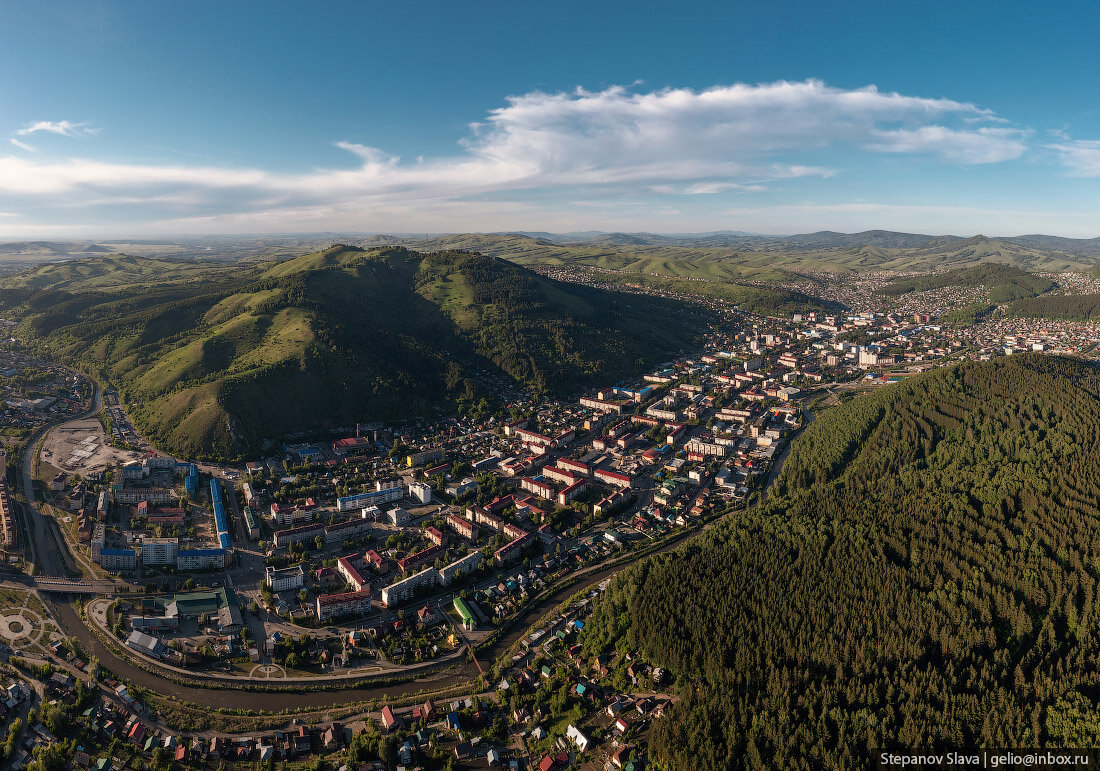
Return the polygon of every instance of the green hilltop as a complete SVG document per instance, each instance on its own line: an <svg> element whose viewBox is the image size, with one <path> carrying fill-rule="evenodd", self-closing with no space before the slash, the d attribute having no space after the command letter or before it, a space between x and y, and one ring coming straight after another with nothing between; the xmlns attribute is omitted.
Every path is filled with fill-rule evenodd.
<svg viewBox="0 0 1100 771"><path fill-rule="evenodd" d="M1100 654L1100 469L1100 372L1093 363L1039 355L1022 355L935 371L826 411L798 438L766 504L737 513L679 550L630 566L612 583L581 637L588 656L618 649L672 670L681 698L655 727L650 748L665 768L875 768L876 750L892 747L1091 747L1100 742L1100 680L1094 663Z"/></svg>
<svg viewBox="0 0 1100 771"><path fill-rule="evenodd" d="M540 393L565 394L582 386L639 373L642 367L689 348L708 323L710 313L695 305L556 282L501 259L456 251L421 253L398 247L372 249L340 246L282 262L232 265L110 255L39 267L0 282L0 310L21 322L17 332L31 344L115 383L123 395L139 430L160 447L182 454L233 457L258 448L264 440L382 418L402 419L475 404L488 394L482 379L495 376Z"/></svg>
<svg viewBox="0 0 1100 771"><path fill-rule="evenodd" d="M999 304L1025 298L1031 298L1054 290L1057 286L1048 279L1032 274L1013 266L991 262L965 268L958 268L938 274L916 276L898 279L892 282L883 289L883 294L895 296L913 292L949 287L986 287L989 291L991 302Z"/></svg>

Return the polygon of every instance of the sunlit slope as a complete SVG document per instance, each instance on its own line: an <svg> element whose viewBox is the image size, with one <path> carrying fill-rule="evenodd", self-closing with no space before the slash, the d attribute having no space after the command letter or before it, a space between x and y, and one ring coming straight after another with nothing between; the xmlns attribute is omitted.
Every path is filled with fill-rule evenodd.
<svg viewBox="0 0 1100 771"><path fill-rule="evenodd" d="M564 394L583 384L636 373L640 367L686 348L705 327L707 315L697 307L550 281L505 260L458 252L419 253L400 248L364 249L340 246L282 262L233 266L109 257L43 267L10 279L0 297L0 309L21 321L19 330L34 346L103 375L120 388L141 431L162 446L182 454L232 456L293 433L311 433L379 418L407 418L463 407L487 395L475 373L494 374L533 390Z"/></svg>

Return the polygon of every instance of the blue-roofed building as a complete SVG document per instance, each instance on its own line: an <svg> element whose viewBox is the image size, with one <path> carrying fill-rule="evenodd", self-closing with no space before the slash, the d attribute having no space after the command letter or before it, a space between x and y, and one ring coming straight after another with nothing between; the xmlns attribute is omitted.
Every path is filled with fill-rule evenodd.
<svg viewBox="0 0 1100 771"><path fill-rule="evenodd" d="M232 549L232 540L228 524L228 517L225 508L221 481L215 478L211 480L211 498L214 511L215 527L218 537L220 546L224 549Z"/></svg>
<svg viewBox="0 0 1100 771"><path fill-rule="evenodd" d="M99 553L101 566L105 569L111 571L122 571L135 569L137 565L137 552L133 549L102 548Z"/></svg>
<svg viewBox="0 0 1100 771"><path fill-rule="evenodd" d="M177 555L177 568L182 571L217 569L223 568L226 563L227 550L220 548L202 549L178 550Z"/></svg>

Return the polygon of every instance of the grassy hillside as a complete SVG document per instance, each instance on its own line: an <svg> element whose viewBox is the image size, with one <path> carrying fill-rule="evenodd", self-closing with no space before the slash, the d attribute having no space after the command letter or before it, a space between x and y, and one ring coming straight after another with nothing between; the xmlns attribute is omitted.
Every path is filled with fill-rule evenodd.
<svg viewBox="0 0 1100 771"><path fill-rule="evenodd" d="M1093 365L1068 359L1026 355L940 370L825 412L797 442L766 505L740 513L677 551L629 568L612 585L582 637L590 655L614 647L635 651L679 676L680 701L655 728L652 747L668 768L872 768L873 748L942 747L1095 746L1100 739L1100 678L1094 664L1100 654L1100 507L1100 374Z"/></svg>
<svg viewBox="0 0 1100 771"><path fill-rule="evenodd" d="M375 236L360 242L364 245L401 244L418 250L469 249L525 264L583 265L632 273L735 282L747 280L780 281L810 271L928 271L968 267L991 261L1030 271L1088 270L1100 259L1100 249L1094 242L1035 237L996 239L980 236L966 238L871 231L857 234L821 233L784 237L767 237L732 234L671 237L613 234L594 235L584 240L553 240L554 236L535 237L518 234L457 234L424 239Z"/></svg>
<svg viewBox="0 0 1100 771"><path fill-rule="evenodd" d="M340 246L282 262L235 266L111 256L41 267L7 280L0 287L0 311L21 321L19 333L56 356L104 376L119 386L141 431L159 445L182 454L232 456L256 449L263 440L381 418L405 418L468 405L487 395L476 374L512 379L531 390L565 394L584 384L621 378L688 346L706 326L706 313L693 306L554 282L509 262L460 252L415 253L402 248L366 250Z"/></svg>
<svg viewBox="0 0 1100 771"><path fill-rule="evenodd" d="M1056 285L1048 279L1028 273L1016 267L995 263L984 263L973 267L956 269L938 274L909 277L896 280L883 289L883 294L896 296L915 291L923 291L947 287L987 287L991 302L999 304L1023 298L1035 297L1055 289Z"/></svg>

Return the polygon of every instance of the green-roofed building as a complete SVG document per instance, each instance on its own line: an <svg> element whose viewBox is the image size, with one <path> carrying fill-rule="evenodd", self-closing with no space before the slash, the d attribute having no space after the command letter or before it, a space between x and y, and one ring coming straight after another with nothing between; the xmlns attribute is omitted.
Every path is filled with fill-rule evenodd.
<svg viewBox="0 0 1100 771"><path fill-rule="evenodd" d="M157 598L157 602L164 608L164 612L166 617L187 618L198 617L202 615L216 615L221 608L229 606L239 606L239 601L234 591L226 588L219 588L215 590L174 594Z"/></svg>
<svg viewBox="0 0 1100 771"><path fill-rule="evenodd" d="M468 606L462 598L456 597L453 602L453 606L456 612L461 616L464 629L471 630L475 628L476 622L472 612Z"/></svg>
<svg viewBox="0 0 1100 771"><path fill-rule="evenodd" d="M245 505L243 512L248 536L252 540L258 539L260 535L260 530L254 513L250 506Z"/></svg>

